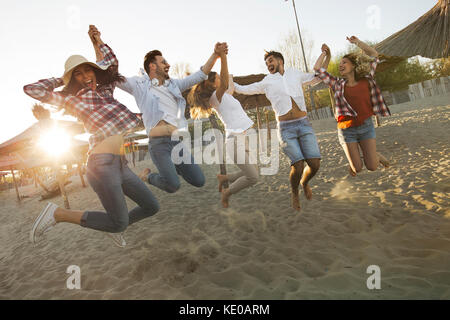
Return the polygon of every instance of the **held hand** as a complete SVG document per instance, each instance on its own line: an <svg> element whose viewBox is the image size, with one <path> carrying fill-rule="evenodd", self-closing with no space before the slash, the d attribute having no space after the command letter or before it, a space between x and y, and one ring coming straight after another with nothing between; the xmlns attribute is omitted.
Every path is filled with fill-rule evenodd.
<svg viewBox="0 0 450 320"><path fill-rule="evenodd" d="M94 44L97 44L102 42L101 39L101 34L95 26L96 25L91 25L90 24L88 33L91 40Z"/></svg>
<svg viewBox="0 0 450 320"><path fill-rule="evenodd" d="M351 36L350 39L348 36L347 39L350 43L355 44L357 45L360 40L355 36Z"/></svg>
<svg viewBox="0 0 450 320"><path fill-rule="evenodd" d="M325 44L323 44L321 48L322 52L323 53L328 56L331 56L331 52L329 47Z"/></svg>
<svg viewBox="0 0 450 320"><path fill-rule="evenodd" d="M219 42L215 44L214 53L218 55L227 54L228 52L228 46L226 42L221 43Z"/></svg>
<svg viewBox="0 0 450 320"><path fill-rule="evenodd" d="M227 43L221 43L218 47L218 54L220 55L224 55L228 54L228 47Z"/></svg>

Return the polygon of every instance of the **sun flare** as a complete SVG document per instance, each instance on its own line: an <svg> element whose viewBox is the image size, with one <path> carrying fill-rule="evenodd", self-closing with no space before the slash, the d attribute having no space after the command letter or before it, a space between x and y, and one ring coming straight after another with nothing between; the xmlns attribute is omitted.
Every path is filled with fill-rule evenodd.
<svg viewBox="0 0 450 320"><path fill-rule="evenodd" d="M71 138L65 131L60 128L55 127L50 130L42 134L38 142L38 146L48 154L52 156L59 156L63 154L69 150L71 143Z"/></svg>

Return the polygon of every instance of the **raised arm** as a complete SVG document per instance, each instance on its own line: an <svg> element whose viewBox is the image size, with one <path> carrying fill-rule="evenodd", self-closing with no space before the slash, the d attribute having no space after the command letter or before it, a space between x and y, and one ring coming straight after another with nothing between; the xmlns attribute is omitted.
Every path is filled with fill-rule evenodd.
<svg viewBox="0 0 450 320"><path fill-rule="evenodd" d="M102 41L100 32L94 25L90 25L89 29L88 34L91 40L96 56L96 62L100 65L109 66L111 65L118 66L118 60L115 54L111 48Z"/></svg>
<svg viewBox="0 0 450 320"><path fill-rule="evenodd" d="M224 94L227 90L229 86L229 74L228 70L226 48L225 46L221 46L218 50L219 55L221 60L220 84L216 91L216 97L220 103Z"/></svg>
<svg viewBox="0 0 450 320"><path fill-rule="evenodd" d="M322 65L322 68L327 69L329 64L331 60L331 51L329 47L325 44L323 44L322 49L326 53L326 57L325 60Z"/></svg>
<svg viewBox="0 0 450 320"><path fill-rule="evenodd" d="M220 56L220 51L223 46L227 54L228 52L228 48L226 43L219 43L219 42L215 44L214 52L213 53L207 61L201 68L203 72L207 75L210 73L215 63Z"/></svg>
<svg viewBox="0 0 450 320"><path fill-rule="evenodd" d="M322 52L315 64L314 69L315 71L319 71L322 68L327 69L328 67L328 65L331 59L331 55L329 47L325 44L323 44L321 50L322 48Z"/></svg>
<svg viewBox="0 0 450 320"><path fill-rule="evenodd" d="M82 100L75 96L67 95L67 96L60 92L55 92L54 89L63 85L64 85L62 78L49 78L31 84L25 85L23 89L26 94L33 98L45 103L57 106L59 110L63 108L70 114L82 120L88 117L91 112L91 106L84 103Z"/></svg>
<svg viewBox="0 0 450 320"><path fill-rule="evenodd" d="M351 43L356 45L363 50L365 54L371 57L378 57L378 52L372 47L358 39L356 36L353 36L349 37L351 38L347 37L347 40Z"/></svg>
<svg viewBox="0 0 450 320"><path fill-rule="evenodd" d="M99 62L104 58L102 53L100 49L100 45L105 43L101 40L101 34L98 30L95 25L89 25L89 29L88 34L93 45L95 51L96 57L96 61Z"/></svg>
<svg viewBox="0 0 450 320"><path fill-rule="evenodd" d="M54 89L64 85L62 78L50 78L48 79L44 79L34 83L26 85L23 88L24 92L29 96L44 103L47 103L62 108L64 103L64 96L58 92L54 92Z"/></svg>

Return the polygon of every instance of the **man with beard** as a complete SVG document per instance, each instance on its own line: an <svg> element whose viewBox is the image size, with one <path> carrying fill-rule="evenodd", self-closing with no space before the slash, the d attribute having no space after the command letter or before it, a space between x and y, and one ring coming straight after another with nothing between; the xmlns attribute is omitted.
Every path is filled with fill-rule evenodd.
<svg viewBox="0 0 450 320"><path fill-rule="evenodd" d="M269 101L277 117L279 138L282 143L282 148L284 152L289 158L291 163L290 180L292 195L292 205L295 210L300 211L299 190L299 186L301 185L308 200L312 199L312 192L309 186L309 182L319 170L321 157L319 148L315 134L307 115L306 105L302 88L302 84L312 81L315 77L315 73L304 73L296 69L284 67L284 58L281 53L274 51L270 51L265 54L264 58L269 74L264 79L259 82L248 85L242 86L235 83L235 92L248 95L261 94L265 94ZM330 54L322 65L326 69L328 66ZM329 50L329 48L321 48L324 50ZM306 160L306 166L303 164Z"/></svg>

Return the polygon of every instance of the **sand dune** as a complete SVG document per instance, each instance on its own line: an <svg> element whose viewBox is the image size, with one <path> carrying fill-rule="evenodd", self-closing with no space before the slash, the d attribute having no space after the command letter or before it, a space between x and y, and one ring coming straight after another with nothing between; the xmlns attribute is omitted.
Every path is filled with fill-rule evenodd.
<svg viewBox="0 0 450 320"><path fill-rule="evenodd" d="M450 95L390 107L393 117L383 119L382 126L376 129L378 150L392 161L392 167L372 172L364 171L356 177L349 177L345 156L338 142L333 119L313 121L323 156L321 169L312 183L313 201L307 201L301 195L302 213L297 213L290 208L287 158L282 154L279 174L272 176L262 176L257 185L231 198L229 210L220 207L215 176L219 167L202 165L207 181L205 188L197 189L184 182L177 194L169 194L150 187L160 201L161 209L157 215L129 227L125 234L128 245L123 249L117 248L105 234L73 225L60 224L47 234L46 240L34 247L28 240L28 233L34 219L45 203L39 201L33 186L21 188L21 192L32 196L17 205L13 190L0 193L0 299L360 299L450 299L450 145L449 141ZM74 177L67 189L73 209L103 209L91 187L82 188L78 178ZM81 290L66 289L66 267L77 264L81 269ZM371 264L381 267L381 290L369 290L366 285L368 275L366 270ZM146 166L154 167L149 161L137 162L136 173ZM54 202L62 206L62 198L54 198ZM129 208L135 205L129 200Z"/></svg>

